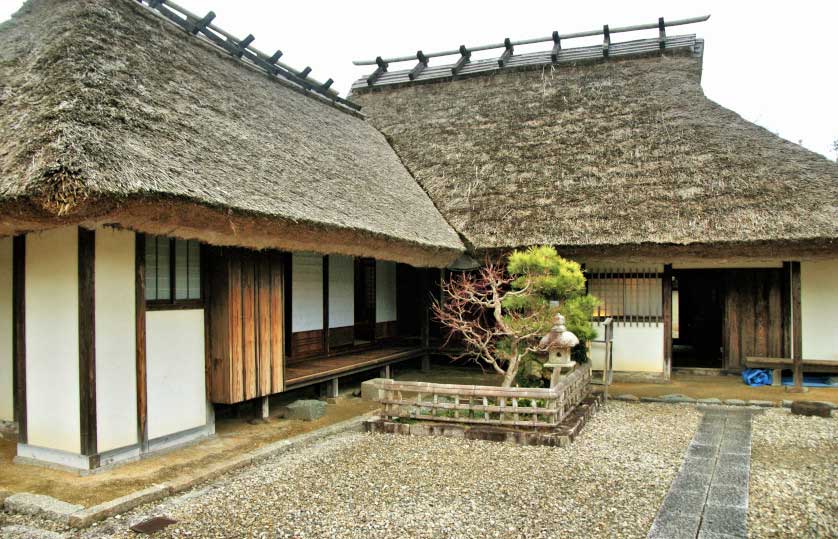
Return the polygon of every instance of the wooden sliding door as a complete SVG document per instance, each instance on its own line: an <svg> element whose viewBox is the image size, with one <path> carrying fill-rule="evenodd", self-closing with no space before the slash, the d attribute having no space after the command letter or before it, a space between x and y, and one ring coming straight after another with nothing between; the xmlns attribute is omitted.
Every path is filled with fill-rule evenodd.
<svg viewBox="0 0 838 539"><path fill-rule="evenodd" d="M725 270L723 274L725 287L723 340L725 367L734 370L743 368L746 356L776 357L786 357L788 324L786 312L790 308L787 295L783 291L789 287L781 268L768 268L764 269L745 269Z"/></svg>
<svg viewBox="0 0 838 539"><path fill-rule="evenodd" d="M212 402L230 404L281 392L284 388L283 260L280 252L268 251L258 252L235 248L210 248L207 263L209 289L208 329L210 395Z"/></svg>

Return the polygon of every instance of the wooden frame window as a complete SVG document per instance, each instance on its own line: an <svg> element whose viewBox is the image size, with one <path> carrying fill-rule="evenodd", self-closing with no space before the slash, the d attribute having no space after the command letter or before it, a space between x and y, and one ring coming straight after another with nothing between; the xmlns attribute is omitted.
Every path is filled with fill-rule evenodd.
<svg viewBox="0 0 838 539"><path fill-rule="evenodd" d="M586 271L588 292L599 300L599 305L594 311L594 320L602 320L611 316L616 322L638 323L658 323L662 321L662 275L655 270L604 271L603 270Z"/></svg>
<svg viewBox="0 0 838 539"><path fill-rule="evenodd" d="M147 308L151 310L158 309L200 308L203 306L202 293L201 249L198 241L176 239L163 236L147 235L145 241L145 296Z"/></svg>

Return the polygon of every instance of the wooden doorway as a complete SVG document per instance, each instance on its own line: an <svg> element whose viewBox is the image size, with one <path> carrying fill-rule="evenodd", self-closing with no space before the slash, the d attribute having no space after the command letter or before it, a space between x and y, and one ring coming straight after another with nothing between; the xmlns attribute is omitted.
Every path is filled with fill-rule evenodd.
<svg viewBox="0 0 838 539"><path fill-rule="evenodd" d="M706 368L722 369L723 365L722 341L724 318L724 285L723 276L719 270L674 270L673 295L673 329L672 348L673 367Z"/></svg>
<svg viewBox="0 0 838 539"><path fill-rule="evenodd" d="M790 304L788 294L783 292L789 288L788 279L782 268L752 268L746 269L702 269L674 271L673 301L675 317L673 321L672 357L674 367L706 368L738 371L744 368L746 356L775 357L787 357Z"/></svg>
<svg viewBox="0 0 838 539"><path fill-rule="evenodd" d="M354 276L355 282L354 305L354 331L355 345L369 344L375 341L376 303L376 264L373 258L356 258Z"/></svg>

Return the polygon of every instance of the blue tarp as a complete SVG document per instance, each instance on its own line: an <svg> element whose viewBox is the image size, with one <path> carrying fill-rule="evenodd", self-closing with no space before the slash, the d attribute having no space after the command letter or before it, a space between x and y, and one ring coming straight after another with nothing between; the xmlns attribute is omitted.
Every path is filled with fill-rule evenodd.
<svg viewBox="0 0 838 539"><path fill-rule="evenodd" d="M770 370L749 368L742 371L742 377L745 383L750 386L755 386L772 385L772 374Z"/></svg>

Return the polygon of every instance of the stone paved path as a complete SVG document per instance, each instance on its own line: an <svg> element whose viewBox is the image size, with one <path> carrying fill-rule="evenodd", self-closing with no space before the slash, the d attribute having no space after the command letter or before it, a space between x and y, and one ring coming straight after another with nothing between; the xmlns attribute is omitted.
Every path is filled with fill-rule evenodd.
<svg viewBox="0 0 838 539"><path fill-rule="evenodd" d="M649 531L648 539L747 539L747 528L752 416L756 410L738 408L708 407L700 425L687 451L685 459Z"/></svg>

